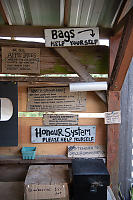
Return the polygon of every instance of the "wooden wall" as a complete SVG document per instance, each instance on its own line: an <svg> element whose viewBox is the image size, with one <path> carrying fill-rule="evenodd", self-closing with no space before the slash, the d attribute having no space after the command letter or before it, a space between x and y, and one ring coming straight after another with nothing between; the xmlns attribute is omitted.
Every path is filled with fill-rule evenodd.
<svg viewBox="0 0 133 200"><path fill-rule="evenodd" d="M37 144L32 144L30 141L30 127L33 126L41 126L42 124L42 118L38 117L19 117L18 122L18 147L0 147L0 155L19 155L22 146L36 146L37 148L37 155L66 155L67 151L67 146L70 145L106 145L106 127L104 124L104 120L102 119L79 118L79 125L96 125L96 142L94 143L57 143ZM87 97L87 105L86 112L93 113L101 113L106 111L106 107L104 103L92 92L88 92ZM21 112L26 112L27 96L27 91L28 83L22 84L24 83L19 83L18 94L18 111Z"/></svg>

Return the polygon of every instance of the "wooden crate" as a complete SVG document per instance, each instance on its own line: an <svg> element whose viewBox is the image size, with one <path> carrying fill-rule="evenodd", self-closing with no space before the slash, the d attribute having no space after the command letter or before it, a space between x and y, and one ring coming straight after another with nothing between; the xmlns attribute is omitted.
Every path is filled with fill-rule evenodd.
<svg viewBox="0 0 133 200"><path fill-rule="evenodd" d="M24 192L25 200L41 200L39 199L48 200L69 200L68 184L69 182L69 173L68 166L66 165L31 165L29 168L25 181L24 186L25 190Z"/></svg>

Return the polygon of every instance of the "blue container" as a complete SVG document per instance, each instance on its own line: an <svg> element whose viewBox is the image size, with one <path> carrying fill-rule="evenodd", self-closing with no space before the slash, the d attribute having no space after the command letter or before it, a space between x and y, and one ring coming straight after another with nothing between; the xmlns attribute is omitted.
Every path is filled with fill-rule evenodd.
<svg viewBox="0 0 133 200"><path fill-rule="evenodd" d="M22 147L21 151L22 153L22 158L25 159L35 159L36 147Z"/></svg>

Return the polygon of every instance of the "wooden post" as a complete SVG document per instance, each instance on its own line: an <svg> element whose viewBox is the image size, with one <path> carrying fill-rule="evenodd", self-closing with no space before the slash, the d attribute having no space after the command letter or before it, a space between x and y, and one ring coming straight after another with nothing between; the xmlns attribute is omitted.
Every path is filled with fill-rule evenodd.
<svg viewBox="0 0 133 200"><path fill-rule="evenodd" d="M119 135L120 125L118 124L109 124L107 128L107 167L110 174L110 180L111 180L110 184L116 198L118 197L118 182L119 164ZM120 110L120 92L118 91L109 91L108 96L108 110L109 112L114 111Z"/></svg>

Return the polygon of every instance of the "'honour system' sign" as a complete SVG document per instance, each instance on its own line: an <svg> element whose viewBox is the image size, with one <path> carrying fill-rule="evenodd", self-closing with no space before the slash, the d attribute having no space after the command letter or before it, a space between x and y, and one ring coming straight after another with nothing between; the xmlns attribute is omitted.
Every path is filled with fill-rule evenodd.
<svg viewBox="0 0 133 200"><path fill-rule="evenodd" d="M47 143L72 142L95 142L96 128L96 126L32 126L31 129L31 142L34 143Z"/></svg>
<svg viewBox="0 0 133 200"><path fill-rule="evenodd" d="M96 28L76 28L58 29L45 29L45 46L48 47L56 47L73 46L86 46L95 45L99 45L99 28L95 27Z"/></svg>

